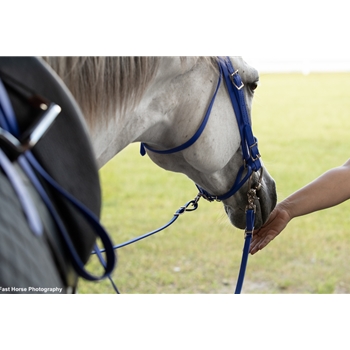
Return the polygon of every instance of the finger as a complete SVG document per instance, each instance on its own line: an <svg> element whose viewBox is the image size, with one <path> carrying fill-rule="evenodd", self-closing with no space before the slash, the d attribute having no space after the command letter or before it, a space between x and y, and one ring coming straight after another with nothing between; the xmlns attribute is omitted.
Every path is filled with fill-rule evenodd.
<svg viewBox="0 0 350 350"><path fill-rule="evenodd" d="M251 243L249 252L251 252L249 253L253 255L260 250L259 249L260 240L256 240L256 241Z"/></svg>
<svg viewBox="0 0 350 350"><path fill-rule="evenodd" d="M271 230L266 229L262 227L261 229L257 231L255 235L253 233L253 236L250 247L250 253L253 255L267 245L275 236Z"/></svg>
<svg viewBox="0 0 350 350"><path fill-rule="evenodd" d="M253 249L254 251L254 248L258 246L262 239L261 237L258 237L253 234L253 237L250 244L250 253Z"/></svg>
<svg viewBox="0 0 350 350"><path fill-rule="evenodd" d="M258 233L253 233L253 237L251 241L250 248L250 253L253 254L254 254L259 250L258 247L261 242L263 238L259 236L258 237Z"/></svg>
<svg viewBox="0 0 350 350"><path fill-rule="evenodd" d="M254 255L256 253L266 247L276 236L277 235L271 234L267 234L266 236L262 237L255 242L253 243L255 244L251 245L250 252L250 254Z"/></svg>
<svg viewBox="0 0 350 350"><path fill-rule="evenodd" d="M264 228L264 226L259 229L253 232L253 234L250 246L252 247L258 244L259 244L268 232L268 230Z"/></svg>

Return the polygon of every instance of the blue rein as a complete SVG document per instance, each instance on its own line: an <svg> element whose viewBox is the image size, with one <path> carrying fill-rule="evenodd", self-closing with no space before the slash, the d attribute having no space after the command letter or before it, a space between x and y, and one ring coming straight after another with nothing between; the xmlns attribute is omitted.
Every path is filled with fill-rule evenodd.
<svg viewBox="0 0 350 350"><path fill-rule="evenodd" d="M220 74L216 88L204 118L196 133L185 143L177 147L166 150L157 150L150 147L142 142L140 152L142 156L146 154L146 149L152 152L160 154L170 154L182 151L189 147L196 142L201 135L206 125L208 120L223 77L226 84L238 125L241 138L241 148L243 160L243 164L239 170L233 185L229 191L221 195L213 195L208 192L196 184L200 196L209 201L221 201L227 199L236 193L243 185L252 176L253 172L262 171L262 165L260 159L260 154L258 148L258 141L253 135L249 115L246 106L244 94L242 89L244 85L238 73L233 67L229 57L218 57L218 63ZM256 197L256 189L250 189L248 193L248 204L246 210L246 220L245 241L239 275L237 284L235 294L239 294L242 288L249 252L250 243L254 229L255 215L255 208L254 201L259 197Z"/></svg>

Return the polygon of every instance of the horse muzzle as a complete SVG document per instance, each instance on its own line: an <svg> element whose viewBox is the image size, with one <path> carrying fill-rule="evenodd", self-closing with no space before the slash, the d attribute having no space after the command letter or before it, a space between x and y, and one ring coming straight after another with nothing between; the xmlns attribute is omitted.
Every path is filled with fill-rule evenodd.
<svg viewBox="0 0 350 350"><path fill-rule="evenodd" d="M267 220L270 214L276 205L277 201L276 185L273 179L265 169L264 169L263 173L257 174L249 179L247 186L243 186L235 195L223 202L226 213L229 218L232 225L240 229L244 229L246 226L246 219L245 214L248 209L253 209L255 213L255 220L254 225L256 229L261 227Z"/></svg>

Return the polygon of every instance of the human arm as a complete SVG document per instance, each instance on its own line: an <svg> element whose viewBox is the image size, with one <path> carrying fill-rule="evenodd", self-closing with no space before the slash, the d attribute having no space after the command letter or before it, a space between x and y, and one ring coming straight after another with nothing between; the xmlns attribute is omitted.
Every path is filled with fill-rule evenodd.
<svg viewBox="0 0 350 350"><path fill-rule="evenodd" d="M350 198L350 158L344 165L331 169L304 187L294 193L278 204L271 214L267 222L259 229L254 232L250 247L250 253L253 254L262 249L282 231L293 218L331 207L339 204Z"/></svg>

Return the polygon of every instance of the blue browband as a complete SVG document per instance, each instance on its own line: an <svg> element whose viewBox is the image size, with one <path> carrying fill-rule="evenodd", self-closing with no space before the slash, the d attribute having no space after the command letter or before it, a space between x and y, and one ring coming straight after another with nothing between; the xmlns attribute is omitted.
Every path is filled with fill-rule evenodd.
<svg viewBox="0 0 350 350"><path fill-rule="evenodd" d="M216 200L220 201L229 198L239 190L244 183L248 180L252 173L261 169L261 163L257 140L253 135L246 106L244 94L242 88L244 85L238 73L238 70L235 71L229 57L218 57L218 63L220 74L216 89L210 103L204 118L200 126L194 135L185 143L177 147L167 150L156 150L141 142L140 152L142 156L146 154L146 149L152 152L160 154L170 154L179 152L189 147L196 142L201 135L207 123L223 76L227 87L239 128L241 139L241 147L244 164L240 169L238 173L235 181L231 189L226 193L222 195L212 195L197 185L196 185L203 197L210 201ZM243 176L244 170L246 170L246 174Z"/></svg>

